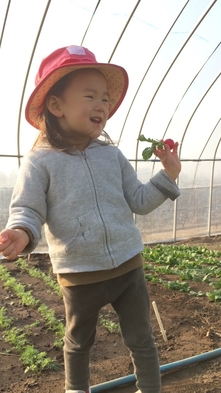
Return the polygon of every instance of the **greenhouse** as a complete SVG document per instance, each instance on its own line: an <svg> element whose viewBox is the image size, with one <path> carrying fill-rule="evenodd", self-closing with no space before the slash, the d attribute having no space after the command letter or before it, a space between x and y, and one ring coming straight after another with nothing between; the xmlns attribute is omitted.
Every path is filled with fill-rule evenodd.
<svg viewBox="0 0 221 393"><path fill-rule="evenodd" d="M1 119L0 168L0 392L35 393L97 393L105 391L115 393L221 393L221 332L220 328L221 284L221 0L0 0L0 97ZM43 149L34 149L40 134ZM8 213L15 185L14 199L12 204L13 214ZM167 171L165 160L170 162L171 171ZM105 143L96 139L106 135ZM172 148L168 148L166 141L172 140Z"/></svg>
<svg viewBox="0 0 221 393"><path fill-rule="evenodd" d="M175 203L168 201L149 215L135 217L136 223L141 231L144 243L171 241L191 237L217 234L221 232L221 193L220 170L221 148L220 95L221 89L220 64L221 48L220 44L221 32L220 25L221 1L196 0L186 1L179 0L155 1L97 1L91 0L71 1L67 0L59 1L14 1L2 0L0 5L1 31L1 113L2 135L0 147L0 199L1 203L0 226L2 230L8 218L8 206L19 166L23 156L31 148L36 136L36 130L28 124L24 117L24 109L27 99L34 86L34 81L40 61L49 53L59 47L72 44L82 45L90 49L100 62L111 62L122 66L127 70L129 77L129 88L125 99L117 113L107 123L106 130L117 145L131 162L137 172L139 179L145 182L161 168L160 161L153 157L147 161L142 160L142 150L148 145L138 141L138 137L142 134L148 138L161 139L171 138L179 142L179 153L182 164L182 171L177 182L182 194ZM42 248L47 247L43 239Z"/></svg>

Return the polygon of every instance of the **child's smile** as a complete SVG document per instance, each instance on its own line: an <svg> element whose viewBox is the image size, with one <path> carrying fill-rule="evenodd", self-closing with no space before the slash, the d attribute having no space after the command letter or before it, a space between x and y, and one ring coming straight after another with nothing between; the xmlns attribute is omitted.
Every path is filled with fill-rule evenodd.
<svg viewBox="0 0 221 393"><path fill-rule="evenodd" d="M95 123L100 124L101 122L101 118L91 118L91 121Z"/></svg>

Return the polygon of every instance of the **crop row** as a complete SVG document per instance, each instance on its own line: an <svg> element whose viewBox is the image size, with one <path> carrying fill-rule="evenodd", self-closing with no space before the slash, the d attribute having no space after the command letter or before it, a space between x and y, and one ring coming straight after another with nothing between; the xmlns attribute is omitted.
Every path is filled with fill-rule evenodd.
<svg viewBox="0 0 221 393"><path fill-rule="evenodd" d="M55 369L58 365L49 357L45 351L39 352L29 341L29 336L34 336L34 330L41 321L37 320L31 324L17 328L17 319L8 315L8 311L6 307L0 307L0 327L2 339L6 342L10 344L11 350L19 354L19 358L25 367L25 372L29 371L39 373L44 369ZM35 310L39 314L39 318L43 321L45 328L54 335L53 348L60 348L63 344L63 339L65 332L65 327L63 322L58 320L54 314L54 310L34 297L29 286L23 284L13 277L5 266L0 265L0 279L3 283L4 287L14 294L20 304L26 308ZM20 257L15 263L17 267L24 273L43 281L47 290L61 298L62 295L59 284L48 274L43 272L37 268L29 266L28 261ZM104 316L101 311L99 318L99 323L110 332L119 332L119 323L113 322L111 314ZM9 350L5 352L11 352Z"/></svg>
<svg viewBox="0 0 221 393"><path fill-rule="evenodd" d="M154 247L145 247L143 253L143 257L145 261L144 267L146 280L148 281L161 283L165 287L169 289L178 290L185 292L189 292L190 295L201 296L207 296L210 301L221 301L221 251L211 250L204 247L195 246L191 247L184 245L158 245ZM211 290L209 290L204 293L203 291L195 292L191 290L191 282L198 282L207 283ZM166 280L166 276L174 276L174 280Z"/></svg>
<svg viewBox="0 0 221 393"><path fill-rule="evenodd" d="M34 323L30 325L26 325L21 328L16 327L17 319L7 316L7 309L4 307L0 307L0 327L2 331L2 336L5 342L8 342L13 350L20 354L20 359L25 367L25 372L30 371L40 373L44 368L53 369L57 366L53 360L48 357L46 352L39 352L29 343L28 338L31 334L32 330L39 324L38 320ZM15 294L18 300L21 305L36 310L42 320L43 319L46 329L52 331L54 335L54 340L53 347L60 347L63 343L64 329L64 324L55 317L53 310L49 308L46 304L42 303L32 295L32 291L27 289L27 287L11 276L10 272L2 265L0 265L0 278L3 282L3 286Z"/></svg>

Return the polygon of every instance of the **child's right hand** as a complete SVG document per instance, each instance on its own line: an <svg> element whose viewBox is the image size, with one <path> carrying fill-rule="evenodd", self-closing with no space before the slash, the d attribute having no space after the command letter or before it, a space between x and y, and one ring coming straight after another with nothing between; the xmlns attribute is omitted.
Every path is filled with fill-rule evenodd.
<svg viewBox="0 0 221 393"><path fill-rule="evenodd" d="M0 234L0 252L5 258L9 260L13 260L17 258L17 257L24 249L28 244L29 242L29 237L27 233L24 230L20 229L4 229Z"/></svg>
<svg viewBox="0 0 221 393"><path fill-rule="evenodd" d="M177 153L178 149L178 144L176 141L171 152L169 145L165 144L164 149L154 149L154 153L160 160L163 166L165 171L170 178L175 181L178 177L179 174L181 170L181 163Z"/></svg>

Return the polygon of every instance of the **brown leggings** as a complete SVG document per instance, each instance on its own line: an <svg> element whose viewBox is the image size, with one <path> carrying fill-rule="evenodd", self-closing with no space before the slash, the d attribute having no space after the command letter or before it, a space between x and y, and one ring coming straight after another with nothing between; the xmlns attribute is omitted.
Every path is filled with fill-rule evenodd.
<svg viewBox="0 0 221 393"><path fill-rule="evenodd" d="M97 283L67 287L62 287L62 290L66 313L66 332L64 340L64 353L65 373L66 377L65 386L66 390L87 390L89 386L90 373L89 368L89 361L90 349L94 343L98 318L100 309L107 304L111 304L118 316L123 340L124 344L129 348L134 367L134 371L137 381L137 388L143 393L160 393L161 389L161 382L158 355L154 339L150 322L150 302L146 282L144 276L143 268L139 267L119 277Z"/></svg>

